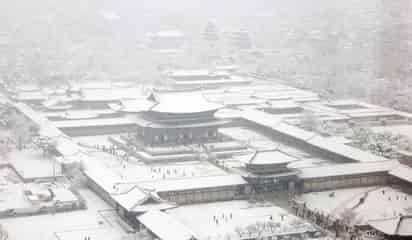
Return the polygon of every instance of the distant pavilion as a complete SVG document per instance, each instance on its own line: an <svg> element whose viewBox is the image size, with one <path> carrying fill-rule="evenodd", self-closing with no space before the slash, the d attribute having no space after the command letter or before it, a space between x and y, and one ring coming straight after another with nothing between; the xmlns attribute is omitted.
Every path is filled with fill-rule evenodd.
<svg viewBox="0 0 412 240"><path fill-rule="evenodd" d="M276 191L280 190L284 191L286 190L293 191L292 187L297 181L297 176L299 172L297 170L289 168L287 165L298 160L296 158L289 155L278 150L266 150L264 151L259 151L255 152L251 158L245 163L245 168L246 172L242 174L246 180L254 186L255 190L262 191Z"/></svg>

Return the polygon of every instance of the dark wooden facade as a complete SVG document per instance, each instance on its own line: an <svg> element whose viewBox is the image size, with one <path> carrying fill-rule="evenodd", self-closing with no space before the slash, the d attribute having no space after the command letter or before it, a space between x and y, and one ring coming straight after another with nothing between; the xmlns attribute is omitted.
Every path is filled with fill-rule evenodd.
<svg viewBox="0 0 412 240"><path fill-rule="evenodd" d="M214 111L210 111L197 113L163 113L148 111L139 114L138 117L136 133L136 137L142 140L145 144L150 145L174 144L178 143L181 144L202 143L212 141L218 139L218 128L226 121L221 121L214 118Z"/></svg>

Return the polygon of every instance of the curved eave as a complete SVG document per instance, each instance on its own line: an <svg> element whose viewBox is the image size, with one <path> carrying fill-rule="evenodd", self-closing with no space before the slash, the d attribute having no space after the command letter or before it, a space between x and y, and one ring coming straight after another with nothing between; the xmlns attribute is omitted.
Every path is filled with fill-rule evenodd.
<svg viewBox="0 0 412 240"><path fill-rule="evenodd" d="M205 110L198 111L191 109L179 111L165 110L158 110L155 108L151 109L150 111L155 113L164 114L178 115L185 114L213 114L221 108L219 107L215 108L213 108Z"/></svg>
<svg viewBox="0 0 412 240"><path fill-rule="evenodd" d="M286 168L289 163L291 163L291 161L286 161L284 162L270 162L272 163L268 162L250 162L246 163L246 166L269 166L267 167L271 166L273 167L274 166L281 166Z"/></svg>
<svg viewBox="0 0 412 240"><path fill-rule="evenodd" d="M144 125L140 125L142 126L155 129L155 128L164 129L168 128L169 129L178 129L189 128L208 127L215 127L222 126L226 124L230 123L230 121L224 120L218 120L216 121L208 122L204 123L184 124L175 125L171 125L155 123L151 123Z"/></svg>

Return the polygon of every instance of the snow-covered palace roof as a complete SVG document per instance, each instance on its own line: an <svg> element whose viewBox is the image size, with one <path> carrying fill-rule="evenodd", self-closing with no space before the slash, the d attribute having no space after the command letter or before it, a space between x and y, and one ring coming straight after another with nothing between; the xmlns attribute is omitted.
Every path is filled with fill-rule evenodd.
<svg viewBox="0 0 412 240"><path fill-rule="evenodd" d="M388 172L400 165L399 162L395 160L388 160L384 161L369 162L355 163L349 163L327 166L302 168L298 178L307 179L329 177L341 176L358 175L372 173L384 172Z"/></svg>
<svg viewBox="0 0 412 240"><path fill-rule="evenodd" d="M122 101L120 106L116 109L120 111L134 112L149 111L164 113L182 114L191 113L197 113L204 112L215 111L223 107L219 104L213 103L206 100L201 91L180 92L163 92L153 91L147 98L143 99L136 100L130 101Z"/></svg>
<svg viewBox="0 0 412 240"><path fill-rule="evenodd" d="M255 153L251 159L250 158L249 164L257 165L261 165L282 164L286 164L297 160L296 158L289 155L280 151L276 150L277 151L265 151L255 152Z"/></svg>
<svg viewBox="0 0 412 240"><path fill-rule="evenodd" d="M385 234L393 236L398 236L405 237L412 236L412 216L397 216L391 218L375 220L370 220L368 223L371 227Z"/></svg>
<svg viewBox="0 0 412 240"><path fill-rule="evenodd" d="M389 174L403 180L408 182L411 183L412 181L412 168L409 167L405 165L400 164L399 166L393 169L389 172Z"/></svg>
<svg viewBox="0 0 412 240"><path fill-rule="evenodd" d="M195 234L189 229L184 225L171 216L163 212L154 210L155 211L150 211L138 217L138 220L161 240L195 240Z"/></svg>
<svg viewBox="0 0 412 240"><path fill-rule="evenodd" d="M172 92L154 93L155 101L158 103L150 110L155 112L172 113L193 113L211 111L218 110L221 106L221 105L207 101L204 97L200 91L193 91L189 92Z"/></svg>
<svg viewBox="0 0 412 240"><path fill-rule="evenodd" d="M243 179L240 175L232 174L226 174L228 175L205 176L201 177L197 177L178 179L172 179L157 181L151 181L139 183L139 186L142 188L153 190L157 192L166 192L177 191L192 190L206 188L224 187L233 186L247 185L247 181Z"/></svg>

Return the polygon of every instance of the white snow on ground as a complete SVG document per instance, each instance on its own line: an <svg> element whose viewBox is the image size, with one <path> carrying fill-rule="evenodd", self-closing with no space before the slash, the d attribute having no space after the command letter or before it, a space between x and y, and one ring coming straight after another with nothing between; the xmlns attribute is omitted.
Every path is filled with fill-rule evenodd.
<svg viewBox="0 0 412 240"><path fill-rule="evenodd" d="M104 146L108 148L109 147L113 145L109 140L109 137L117 136L121 136L118 134L114 134L112 135L106 135L88 136L84 136L72 137L73 140L79 143L84 145L93 147L96 145Z"/></svg>
<svg viewBox="0 0 412 240"><path fill-rule="evenodd" d="M347 202L353 199L358 199L362 196L364 192L374 189L374 187L370 187L366 188L355 188L334 190L330 191L318 192L307 193L302 195L299 199L305 202L308 208L326 213L333 213L337 210L342 210L348 207ZM336 193L334 197L328 196L332 193Z"/></svg>
<svg viewBox="0 0 412 240"><path fill-rule="evenodd" d="M21 179L17 176L13 170L7 167L2 167L4 168L0 168L0 210L4 209L13 208L17 206L21 206L25 207L30 205L24 200L23 192L19 191L20 187L22 183Z"/></svg>
<svg viewBox="0 0 412 240"><path fill-rule="evenodd" d="M225 175L226 172L210 163L206 162L197 161L169 163L149 165L145 165L145 164L128 162L107 153L101 152L93 152L92 156L99 160L99 165L100 165L111 171L122 179L122 181L131 181L136 182L143 181L167 179L175 179L191 177L211 176L220 175Z"/></svg>
<svg viewBox="0 0 412 240"><path fill-rule="evenodd" d="M56 233L56 240L82 240L86 238L84 237L90 237L91 240L120 240L124 234L119 233L118 229L112 228L98 228L94 229L89 229L74 231L65 231Z"/></svg>
<svg viewBox="0 0 412 240"><path fill-rule="evenodd" d="M0 211L3 211L13 209L17 211L25 209L27 210L32 209L33 211L43 206L53 206L57 202L62 204L67 203L72 203L78 201L78 197L72 193L65 184L55 183L19 183L17 184L11 184L0 186ZM36 198L40 194L44 196L51 196L49 190L53 192L53 198L48 201L42 201ZM29 199L29 195L25 194L26 191L33 193L32 198L33 202Z"/></svg>
<svg viewBox="0 0 412 240"><path fill-rule="evenodd" d="M54 173L56 176L61 176L61 172L60 165L54 161L54 159L47 157L43 157L41 150L37 149L24 149L20 151L16 149L10 153L9 158L9 162L13 165L16 170L23 178L28 179L34 178L53 177Z"/></svg>
<svg viewBox="0 0 412 240"><path fill-rule="evenodd" d="M330 191L308 193L302 195L299 199L306 203L307 207L310 209L319 211L337 217L346 209L352 209L357 215L357 219L362 222L373 219L378 219L390 217L401 213L405 214L412 209L412 196L397 189L389 187L378 186L376 187L353 188L347 189L342 189ZM365 202L357 207L355 207L359 202L361 198L366 196ZM335 196L331 198L330 194L334 192Z"/></svg>
<svg viewBox="0 0 412 240"><path fill-rule="evenodd" d="M2 167L0 170L0 211L14 209L17 211L26 211L30 209L34 211L40 207L45 206L53 206L56 202L63 203L70 203L75 202L79 199L68 188L67 184L57 183L24 183L10 167ZM33 192L32 199L33 201L39 192L45 196L51 195L49 189L53 192L54 196L50 201L41 201L31 202L28 198L28 196L25 191Z"/></svg>
<svg viewBox="0 0 412 240"><path fill-rule="evenodd" d="M182 206L168 211L167 212L197 234L202 239L225 239L225 235L231 235L233 240L237 238L236 228L241 228L244 230L248 225L255 224L258 222L265 223L271 222L280 224L281 231L285 232L294 230L293 225L299 222L303 223L304 221L288 213L282 209L269 203L258 205L250 203L246 201L228 201L226 202L220 202ZM280 216L284 216L284 220L282 221ZM213 219L216 218L217 222Z"/></svg>
<svg viewBox="0 0 412 240"><path fill-rule="evenodd" d="M80 190L81 195L85 198L88 204L88 209L70 212L26 217L1 219L1 223L9 233L9 240L35 239L38 240L56 240L55 233L63 239L83 240L85 236L91 236L92 240L96 239L103 240L117 240L122 238L125 234L122 228L117 225L112 225L104 218L99 214L98 210L103 210L111 208L105 202L89 190ZM94 238L94 236L99 236L104 238Z"/></svg>
<svg viewBox="0 0 412 240"><path fill-rule="evenodd" d="M66 202L73 202L78 200L77 196L71 191L70 192L69 186L62 186L56 185L58 186L49 186L50 190L53 192L54 196L53 201L56 202L56 201L59 202L63 203Z"/></svg>
<svg viewBox="0 0 412 240"><path fill-rule="evenodd" d="M4 187L0 188L0 211L8 210L9 209L28 208L32 206L32 205L27 199L24 194L24 188L23 184L11 184L6 187Z"/></svg>
<svg viewBox="0 0 412 240"><path fill-rule="evenodd" d="M380 133L389 132L393 134L398 134L405 135L410 139L412 140L412 125L392 125L388 126L384 126L372 127L372 131Z"/></svg>

